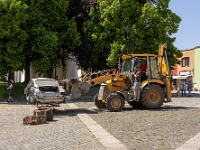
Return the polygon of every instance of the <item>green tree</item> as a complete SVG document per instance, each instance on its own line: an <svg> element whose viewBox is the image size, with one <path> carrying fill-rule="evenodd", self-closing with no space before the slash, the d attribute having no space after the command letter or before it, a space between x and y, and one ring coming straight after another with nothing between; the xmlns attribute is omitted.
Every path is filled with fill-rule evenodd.
<svg viewBox="0 0 200 150"><path fill-rule="evenodd" d="M98 67L102 67L99 65L102 65L103 63L96 65L92 64L91 58L93 53L93 47L91 39L85 36L83 32L83 23L89 19L89 12L91 7L95 7L96 3L96 0L70 0L67 15L69 18L75 18L77 24L78 30L81 36L81 45L74 49L73 51L73 55L76 57L77 63L82 69L86 70L89 68L93 68L94 70L96 66ZM105 62L104 64L106 64L106 60ZM106 59L101 59L104 60Z"/></svg>
<svg viewBox="0 0 200 150"><path fill-rule="evenodd" d="M153 5L156 5L157 4L157 0L137 0L141 6L145 6L143 5L146 4L148 2Z"/></svg>
<svg viewBox="0 0 200 150"><path fill-rule="evenodd" d="M80 40L80 36L77 31L77 27L74 18L68 19L67 15L68 1L64 0L38 0L40 1L34 0L25 0L25 2L29 7L27 11L29 18L26 25L24 27L28 34L29 35L27 40L25 52L26 64L26 70L28 70L30 65L33 67L36 73L39 73L39 75L46 75L46 71L50 69L61 59L63 63L69 53L73 51L74 48L81 44ZM27 79L28 77L30 75L27 75Z"/></svg>
<svg viewBox="0 0 200 150"><path fill-rule="evenodd" d="M99 69L103 69L109 66L106 65L106 60L107 56L102 54L99 55L102 57L98 57L98 62L94 63L94 61L92 61L93 52L95 51L93 47L93 43L91 39L85 36L83 32L83 26L84 22L89 20L89 11L91 7L96 8L97 0L70 0L67 16L71 17L69 18L75 17L77 24L79 33L81 34L81 38L82 44L74 50L73 55L75 55L79 66L82 68L87 70L89 68L93 70ZM137 0L140 6L144 6L145 3L149 2L153 5L156 5L156 0ZM102 63L97 63L100 62Z"/></svg>
<svg viewBox="0 0 200 150"><path fill-rule="evenodd" d="M21 70L23 67L23 63L25 58L23 56L23 51L26 39L27 39L27 35L25 31L21 27L22 25L26 23L27 15L26 13L27 5L26 5L20 1L14 0L7 0L5 1L1 0L0 3L0 54L0 73L1 78L4 78L8 72L12 72L17 70Z"/></svg>
<svg viewBox="0 0 200 150"><path fill-rule="evenodd" d="M85 24L84 33L90 38L91 38L94 46L94 50L92 60L95 64L101 56L107 57L107 61L109 66L114 66L117 62L122 53L153 53L157 54L159 44L167 44L168 48L168 55L172 56L169 61L171 65L179 61L174 57L175 53L177 57L181 57L181 52L174 47L173 43L176 39L170 37L172 34L177 32L179 24L181 20L180 17L175 14L168 8L169 0L157 0L156 7L148 2L143 6L136 0L98 0L96 8L92 8L90 12L90 18Z"/></svg>
<svg viewBox="0 0 200 150"><path fill-rule="evenodd" d="M8 79L6 79L8 76L8 71L9 71L7 67L7 65L5 61L6 60L1 60L0 65L0 81L4 81L4 82Z"/></svg>

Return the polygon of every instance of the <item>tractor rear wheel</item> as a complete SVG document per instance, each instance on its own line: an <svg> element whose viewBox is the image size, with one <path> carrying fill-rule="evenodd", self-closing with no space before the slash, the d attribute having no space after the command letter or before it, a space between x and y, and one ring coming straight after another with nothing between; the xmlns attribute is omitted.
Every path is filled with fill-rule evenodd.
<svg viewBox="0 0 200 150"><path fill-rule="evenodd" d="M97 93L94 98L95 106L100 109L101 108L106 108L106 106L105 102L104 102L100 100L98 100L98 93Z"/></svg>
<svg viewBox="0 0 200 150"><path fill-rule="evenodd" d="M144 108L153 108L151 109L159 108L163 105L164 99L164 92L162 88L159 85L155 84L151 84L153 85L146 86L144 90L142 91L141 96L141 102Z"/></svg>
<svg viewBox="0 0 200 150"><path fill-rule="evenodd" d="M125 101L123 96L117 93L111 93L106 99L106 105L109 111L114 112L121 111L124 107Z"/></svg>

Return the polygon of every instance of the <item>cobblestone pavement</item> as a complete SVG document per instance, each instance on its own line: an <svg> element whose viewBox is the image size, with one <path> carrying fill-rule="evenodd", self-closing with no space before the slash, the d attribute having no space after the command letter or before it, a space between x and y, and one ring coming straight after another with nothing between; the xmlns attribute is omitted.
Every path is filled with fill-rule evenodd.
<svg viewBox="0 0 200 150"><path fill-rule="evenodd" d="M22 122L23 118L28 115L32 115L32 113L35 107L31 105L28 105L24 102L16 102L5 104L0 100L0 150L27 150L25 149L34 150L63 150L67 149L74 150L92 150L90 149L99 150L105 150L105 149L96 138L94 138L93 134L90 132L88 130L73 111L68 109L67 104L63 104L58 107L54 113L54 121L39 125L29 125L25 126Z"/></svg>
<svg viewBox="0 0 200 150"><path fill-rule="evenodd" d="M74 101L77 106L81 108L87 108L91 110L94 110L99 113L89 114L89 116L110 133L125 145L131 150L137 149L138 150L142 149L146 150L173 150L185 143L185 142L199 133L200 133L200 98L198 94L192 94L196 97L173 97L172 102L168 103L164 103L164 106L160 109L150 110L134 109L127 104L125 106L124 110L120 112L110 112L106 109L102 110L97 110L92 99L92 96L89 100L89 97L84 98L84 96Z"/></svg>
<svg viewBox="0 0 200 150"><path fill-rule="evenodd" d="M31 149L52 149L65 150L63 149L86 150L104 150L105 148L93 135L79 119L77 115L84 112L122 143L130 150L166 150L174 150L199 133L200 133L200 125L199 127L200 119L200 97L184 98L173 98L171 103L165 103L163 107L159 109L151 110L134 109L127 104L126 104L124 109L120 112L110 112L106 109L98 110L94 105L92 93L91 95L82 97L73 101L80 109L69 109L68 104L61 104L60 107L56 107L54 114L54 121L39 125L32 125L24 126L22 123L22 119L27 115L31 115L35 107L31 105L28 105L23 101L16 102L7 104L0 101L0 132L1 130L0 139L0 150Z"/></svg>

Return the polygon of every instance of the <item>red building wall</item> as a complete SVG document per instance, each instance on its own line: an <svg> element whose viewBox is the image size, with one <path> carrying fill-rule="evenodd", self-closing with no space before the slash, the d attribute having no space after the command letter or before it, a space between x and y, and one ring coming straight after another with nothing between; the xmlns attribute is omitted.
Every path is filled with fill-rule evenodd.
<svg viewBox="0 0 200 150"><path fill-rule="evenodd" d="M178 65L177 64L174 66L172 66L172 70L171 71L173 76L178 76Z"/></svg>

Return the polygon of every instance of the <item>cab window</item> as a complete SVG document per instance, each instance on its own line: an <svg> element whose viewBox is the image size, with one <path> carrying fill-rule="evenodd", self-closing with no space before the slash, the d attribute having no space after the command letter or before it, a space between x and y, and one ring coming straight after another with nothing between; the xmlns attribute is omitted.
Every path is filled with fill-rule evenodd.
<svg viewBox="0 0 200 150"><path fill-rule="evenodd" d="M149 70L150 76L150 78L155 79L160 79L160 75L158 69L157 63L157 59L154 57L149 57L149 67L147 67L151 69Z"/></svg>

